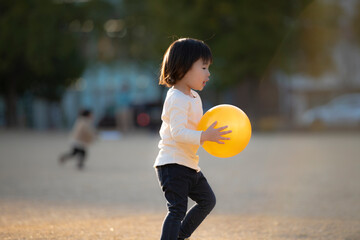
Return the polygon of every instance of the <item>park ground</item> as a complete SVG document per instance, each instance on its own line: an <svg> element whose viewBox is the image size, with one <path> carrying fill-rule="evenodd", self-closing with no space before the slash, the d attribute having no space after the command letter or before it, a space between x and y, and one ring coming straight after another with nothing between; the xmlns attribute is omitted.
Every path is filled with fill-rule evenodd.
<svg viewBox="0 0 360 240"><path fill-rule="evenodd" d="M68 134L64 132L38 132L14 130L0 130L0 239L105 239L118 240L159 239L162 221L166 213L166 206L152 165L157 153L158 134L138 132L122 136L118 139L103 138L110 135L104 133L90 149L89 157L84 170L78 171L74 161L70 161L63 165L59 165L57 156L69 148ZM214 210L193 235L191 240L255 240L262 239L281 240L290 239L307 240L360 240L360 132L306 133L254 133L248 147L236 157L225 159L212 157L202 149L199 150L201 168L211 185L217 197L217 204Z"/></svg>

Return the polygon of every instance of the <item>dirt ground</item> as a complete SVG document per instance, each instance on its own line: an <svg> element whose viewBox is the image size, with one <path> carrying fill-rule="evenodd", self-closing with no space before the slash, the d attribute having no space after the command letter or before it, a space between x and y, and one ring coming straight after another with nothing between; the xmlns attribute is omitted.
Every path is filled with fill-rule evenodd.
<svg viewBox="0 0 360 240"><path fill-rule="evenodd" d="M91 147L84 171L77 171L74 160L62 165L57 164L58 155L69 148L67 133L52 132L7 131L1 130L0 135L0 239L150 239L159 239L162 221L166 213L165 202L158 184L152 165L157 153L157 143L159 139L156 134L142 133L133 133L116 140L100 139ZM199 151L201 168L211 185L217 197L217 204L214 210L193 235L191 240L212 239L229 240L237 239L256 240L260 239L283 240L287 239L342 240L360 240L360 132L351 133L280 133L254 134L247 148L237 156L227 159L219 159L211 156L203 150Z"/></svg>

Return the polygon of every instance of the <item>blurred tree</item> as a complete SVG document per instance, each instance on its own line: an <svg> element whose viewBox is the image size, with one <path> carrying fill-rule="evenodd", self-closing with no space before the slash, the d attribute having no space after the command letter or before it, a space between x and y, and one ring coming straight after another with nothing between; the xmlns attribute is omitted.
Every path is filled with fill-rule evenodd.
<svg viewBox="0 0 360 240"><path fill-rule="evenodd" d="M86 50L83 46L85 34L92 32L95 37L101 30L106 17L105 11L109 11L112 7L105 1L93 1L82 3L74 1L63 1L19 0L15 1L9 0L3 0L0 5L0 95L4 95L7 126L16 126L16 109L17 99L26 92L53 101L58 101L65 89L79 77L84 69L86 62Z"/></svg>
<svg viewBox="0 0 360 240"><path fill-rule="evenodd" d="M337 42L341 34L339 30L339 17L344 14L342 9L336 1L315 1L305 9L299 17L297 23L289 34L289 36L276 57L277 66L282 67L283 70L293 73L301 73L316 77L320 76L325 72L329 72L335 68L332 55L333 55L333 47Z"/></svg>
<svg viewBox="0 0 360 240"><path fill-rule="evenodd" d="M248 79L258 79L261 75L275 52L278 45L292 26L299 14L311 0L292 0L288 1L280 0L261 2L247 0L203 1L205 0L187 1L151 0L143 1L123 0L124 8L127 9L125 19L136 23L129 24L128 43L130 47L129 55L136 59L140 57L159 62L170 42L181 37L192 37L204 40L210 45L214 54L216 63L214 67L221 81L217 81L218 87L226 87L234 83Z"/></svg>
<svg viewBox="0 0 360 240"><path fill-rule="evenodd" d="M360 27L359 29L360 21L360 2L357 2L355 5L354 9L355 15L352 22L352 26L354 33L356 41L360 44Z"/></svg>
<svg viewBox="0 0 360 240"><path fill-rule="evenodd" d="M125 21L131 22L128 26L128 34L125 40L129 50L129 56L135 60L140 59L146 59L157 64L161 62L162 55L171 42L181 37L191 37L204 40L211 47L214 57L214 63L211 67L212 79L211 84L215 92L220 93L227 89L231 89L243 82L247 82L254 94L250 94L256 98L255 91L278 47L287 33L293 26L298 16L311 0L281 0L263 1L241 0L226 0L222 1L210 0L181 1L169 0L147 0L141 1L125 0L121 2L126 10L124 17Z"/></svg>

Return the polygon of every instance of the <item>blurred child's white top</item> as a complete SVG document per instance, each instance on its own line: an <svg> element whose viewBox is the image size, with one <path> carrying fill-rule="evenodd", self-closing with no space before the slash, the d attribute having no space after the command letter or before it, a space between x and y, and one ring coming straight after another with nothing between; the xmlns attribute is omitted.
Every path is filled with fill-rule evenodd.
<svg viewBox="0 0 360 240"><path fill-rule="evenodd" d="M178 90L172 87L168 90L161 115L162 123L160 131L160 135L161 139L158 146L159 146L160 150L153 167L155 167L173 163L179 164L200 171L198 164L199 158L196 153L200 145L200 140L202 131L197 131L196 128L203 114L202 103L199 94L191 89L193 97L189 96Z"/></svg>
<svg viewBox="0 0 360 240"><path fill-rule="evenodd" d="M89 118L85 117L79 117L76 121L72 131L72 145L75 147L85 148L87 147L94 141L95 137L95 132L92 126L91 120Z"/></svg>

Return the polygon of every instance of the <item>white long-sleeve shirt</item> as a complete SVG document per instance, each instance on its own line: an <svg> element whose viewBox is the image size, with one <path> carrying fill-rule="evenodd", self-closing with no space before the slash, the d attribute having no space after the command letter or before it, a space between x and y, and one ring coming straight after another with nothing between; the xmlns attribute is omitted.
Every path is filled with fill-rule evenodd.
<svg viewBox="0 0 360 240"><path fill-rule="evenodd" d="M168 90L167 95L165 100L161 117L162 121L160 132L161 139L158 146L160 150L154 164L154 167L175 163L200 171L200 167L198 166L199 158L196 153L200 145L200 140L202 131L197 131L196 128L203 114L202 104L201 99L198 93L192 90L191 91L193 98L172 87Z"/></svg>

